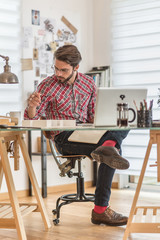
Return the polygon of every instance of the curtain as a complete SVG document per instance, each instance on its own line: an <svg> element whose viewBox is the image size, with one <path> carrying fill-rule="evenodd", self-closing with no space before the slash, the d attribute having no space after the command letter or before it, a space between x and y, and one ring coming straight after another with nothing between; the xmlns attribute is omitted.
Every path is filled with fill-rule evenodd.
<svg viewBox="0 0 160 240"><path fill-rule="evenodd" d="M154 99L153 110L153 119L160 119L160 109L157 103L160 85L160 0L151 0L153 1L145 0L112 0L111 9L112 48L112 79L114 87L143 87L148 89L147 103ZM131 165L129 169L123 172L125 174L138 175L142 165L149 139L149 130L132 130L124 141L122 148L123 150L123 156L127 158ZM153 145L150 157L150 163L154 163L156 160L156 146ZM146 175L149 176L156 176L156 168L150 168L148 165Z"/></svg>
<svg viewBox="0 0 160 240"><path fill-rule="evenodd" d="M8 112L13 111L20 111L21 109L21 66L20 61L21 55L21 51L20 49L22 48L21 43L21 17L20 0L1 0L0 3L0 55L7 56L9 57L9 64L11 67L11 72L12 72L17 75L18 79L20 83L18 84L0 84L0 115L4 115ZM5 61L3 61L3 58L0 58L0 72L1 74L3 72L3 68L5 64Z"/></svg>

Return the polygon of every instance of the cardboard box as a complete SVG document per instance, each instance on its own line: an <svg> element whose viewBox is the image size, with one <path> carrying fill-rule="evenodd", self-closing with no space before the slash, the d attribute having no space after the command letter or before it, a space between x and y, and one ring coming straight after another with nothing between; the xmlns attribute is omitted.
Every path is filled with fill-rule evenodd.
<svg viewBox="0 0 160 240"><path fill-rule="evenodd" d="M37 137L38 153L39 152L41 152L41 137ZM49 143L49 139L46 139L47 147L47 153L51 153L51 151Z"/></svg>

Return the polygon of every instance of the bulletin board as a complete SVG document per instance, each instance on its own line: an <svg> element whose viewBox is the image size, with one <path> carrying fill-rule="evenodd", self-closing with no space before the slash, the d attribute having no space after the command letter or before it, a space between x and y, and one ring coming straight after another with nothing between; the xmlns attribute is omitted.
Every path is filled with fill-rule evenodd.
<svg viewBox="0 0 160 240"><path fill-rule="evenodd" d="M36 10L31 10L31 25L27 27L24 27L23 32L23 48L27 50L28 49L33 48L32 55L28 58L21 60L22 66L22 71L33 70L35 76L34 85L34 90L35 90L40 81L54 73L53 69L54 61L53 56L56 49L63 45L70 44L77 45L77 35L78 29L64 16L61 17L61 19L48 18L41 15L40 11ZM32 46L31 44L32 41Z"/></svg>

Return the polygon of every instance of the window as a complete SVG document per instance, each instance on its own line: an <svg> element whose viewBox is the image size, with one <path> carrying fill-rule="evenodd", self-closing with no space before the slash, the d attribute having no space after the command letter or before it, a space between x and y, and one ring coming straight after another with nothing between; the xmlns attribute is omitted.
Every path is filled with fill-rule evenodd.
<svg viewBox="0 0 160 240"><path fill-rule="evenodd" d="M148 90L148 102L152 99L154 99L153 112L153 119L160 119L160 110L157 103L158 95L158 89L160 86L160 16L160 0L112 0L112 52L113 86L124 87L146 87ZM123 144L123 156L127 158L130 162L131 166L129 170L123 172L126 174L138 175L144 158L149 138L148 131L132 130ZM156 147L153 145L150 157L150 163L155 163L156 159ZM148 168L146 174L148 176L156 176L156 168Z"/></svg>
<svg viewBox="0 0 160 240"><path fill-rule="evenodd" d="M15 73L16 74L18 78L20 83L18 84L0 84L0 115L4 115L8 112L13 111L20 111L21 109L21 67L20 63L21 53L20 48L21 50L21 38L20 40L21 32L21 22L20 15L21 17L20 4L20 0L1 0L0 3L0 55L8 56L10 60L9 59L9 64L11 67L11 72ZM4 62L2 58L0 58L0 73L4 72L3 71L3 67L5 64L5 60Z"/></svg>

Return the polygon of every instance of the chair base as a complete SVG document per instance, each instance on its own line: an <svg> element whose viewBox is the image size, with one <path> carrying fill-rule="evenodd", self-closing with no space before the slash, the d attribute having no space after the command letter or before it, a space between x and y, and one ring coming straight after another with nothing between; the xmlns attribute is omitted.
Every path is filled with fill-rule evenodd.
<svg viewBox="0 0 160 240"><path fill-rule="evenodd" d="M56 217L53 221L54 225L57 225L59 222L60 214L60 210L63 205L65 205L69 204L73 202L94 202L95 198L95 195L90 193L85 193L84 186L84 181L83 174L81 170L81 161L83 157L86 157L83 155L76 157L73 154L72 159L72 164L71 168L74 168L76 160L77 160L78 164L78 171L73 173L72 171L67 172L68 177L72 177L74 176L78 177L76 179L77 184L76 185L76 193L63 195L58 198L56 204L56 209L52 210L53 214L57 216ZM69 159L70 156L69 155L67 159Z"/></svg>
<svg viewBox="0 0 160 240"><path fill-rule="evenodd" d="M66 194L61 196L57 199L56 205L56 209L52 210L52 213L57 216L56 217L53 221L54 225L57 225L59 222L60 214L60 210L63 205L66 205L75 202L94 202L95 198L95 194L88 193L84 193L84 178L77 178L77 184L78 182L77 189L77 193L70 194ZM80 185L81 187L78 186Z"/></svg>

